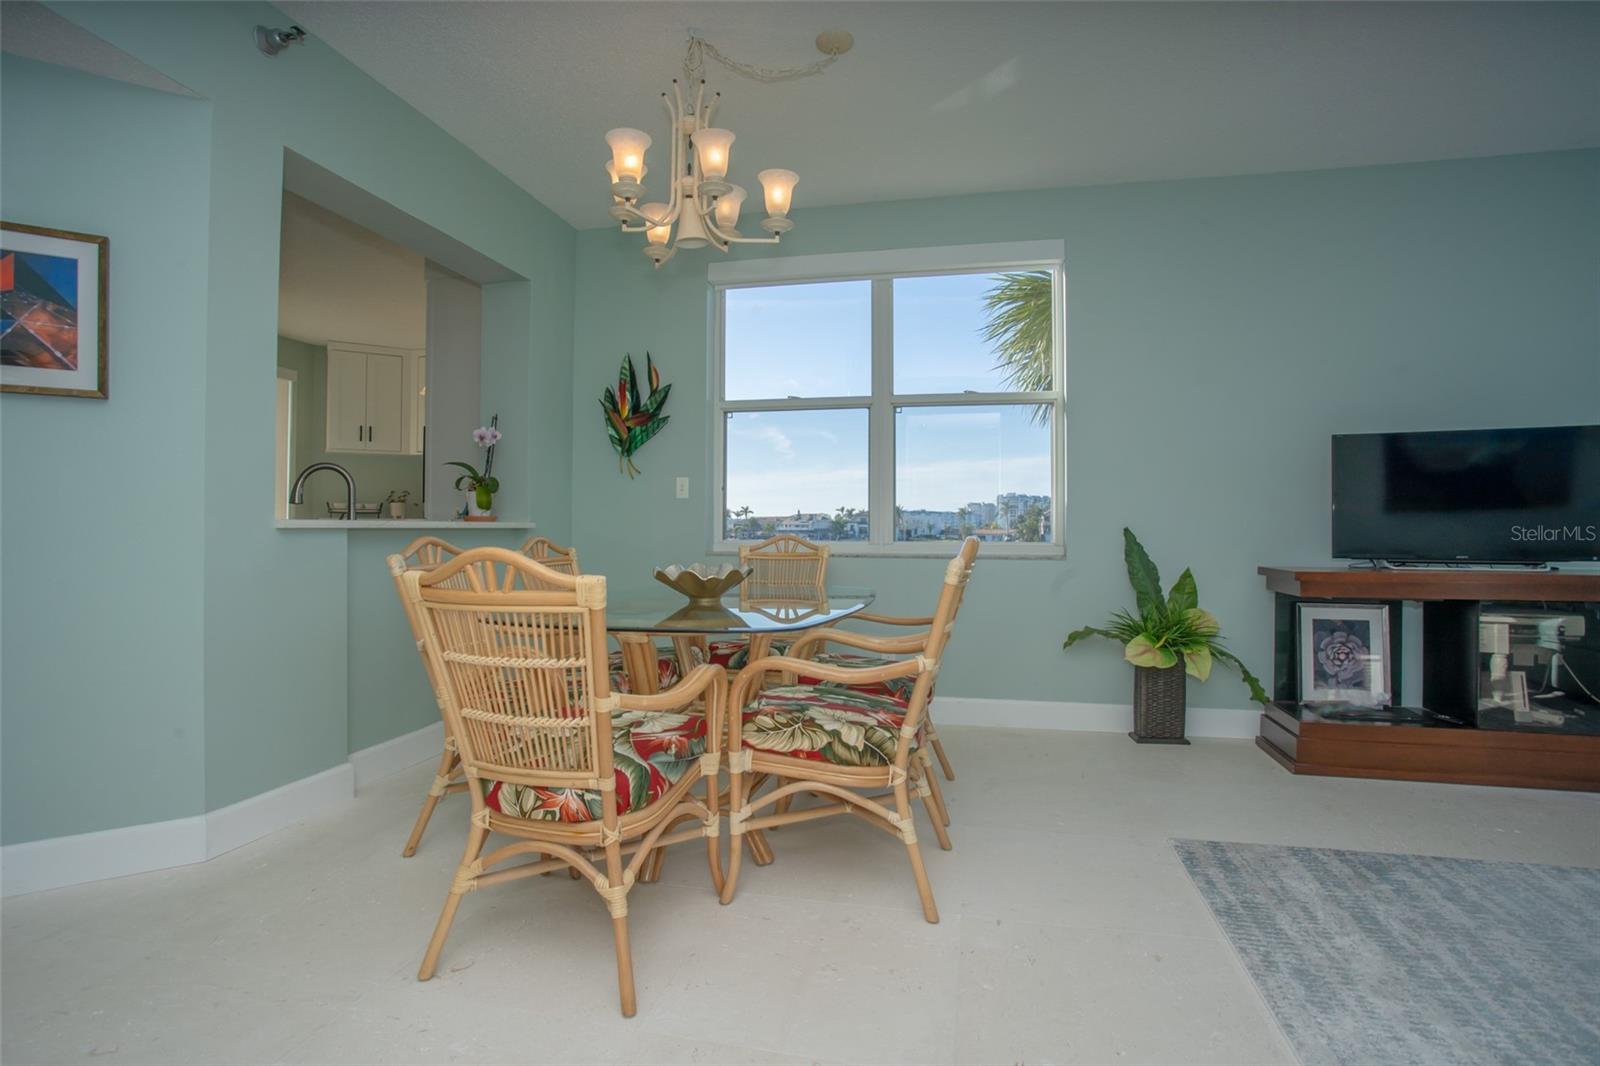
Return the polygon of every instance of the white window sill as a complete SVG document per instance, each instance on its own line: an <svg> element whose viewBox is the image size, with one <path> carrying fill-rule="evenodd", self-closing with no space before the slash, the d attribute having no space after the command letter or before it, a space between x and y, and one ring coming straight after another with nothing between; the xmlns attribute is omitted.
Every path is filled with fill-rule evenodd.
<svg viewBox="0 0 1600 1066"><path fill-rule="evenodd" d="M278 530L341 530L353 532L418 529L447 529L489 531L496 529L531 530L537 527L533 522L501 519L491 523L469 522L458 520L421 520L360 519L356 520L318 518L314 519L276 519L274 525Z"/></svg>
<svg viewBox="0 0 1600 1066"><path fill-rule="evenodd" d="M955 555L962 541L939 541L900 542L890 545L843 541L828 541L816 542L828 547L831 557L904 558L930 558L949 559ZM1066 554L1064 544L980 542L979 559L1062 559ZM740 544L753 545L759 541L723 542L712 545L710 551L713 555L738 555Z"/></svg>

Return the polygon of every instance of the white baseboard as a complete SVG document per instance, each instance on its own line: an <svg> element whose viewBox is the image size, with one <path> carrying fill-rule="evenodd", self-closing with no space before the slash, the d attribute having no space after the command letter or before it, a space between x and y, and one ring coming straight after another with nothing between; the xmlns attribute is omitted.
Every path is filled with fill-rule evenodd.
<svg viewBox="0 0 1600 1066"><path fill-rule="evenodd" d="M0 848L0 893L10 896L204 861L206 857L206 816L189 817L9 845Z"/></svg>
<svg viewBox="0 0 1600 1066"><path fill-rule="evenodd" d="M207 858L215 857L306 819L326 813L350 802L354 796L354 773L350 763L346 762L324 771L210 812L205 816Z"/></svg>
<svg viewBox="0 0 1600 1066"><path fill-rule="evenodd" d="M1133 728L1132 705L953 697L938 695L932 705L932 712L938 725L955 725L1127 733ZM1189 707L1186 716L1186 732L1190 737L1249 739L1258 735L1259 711L1244 709L1203 708Z"/></svg>
<svg viewBox="0 0 1600 1066"><path fill-rule="evenodd" d="M0 895L9 896L203 862L311 817L326 814L351 801L357 788L418 763L436 759L442 745L442 724L435 724L351 754L348 761L327 770L202 815L10 845L0 848Z"/></svg>
<svg viewBox="0 0 1600 1066"><path fill-rule="evenodd" d="M443 724L437 721L431 725L352 753L349 760L354 772L354 787L358 791L375 781L422 762L438 760L443 746Z"/></svg>

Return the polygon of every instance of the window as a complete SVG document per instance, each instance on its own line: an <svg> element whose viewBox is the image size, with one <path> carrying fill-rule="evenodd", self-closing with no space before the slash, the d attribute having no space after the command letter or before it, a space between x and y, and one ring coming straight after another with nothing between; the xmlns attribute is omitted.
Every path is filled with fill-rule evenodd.
<svg viewBox="0 0 1600 1066"><path fill-rule="evenodd" d="M986 554L1059 555L1064 471L1061 243L1032 243L720 263L709 270L714 292L713 379L719 429L714 447L716 550L786 532L829 543L841 554L947 554L950 542L972 534L989 543Z"/></svg>

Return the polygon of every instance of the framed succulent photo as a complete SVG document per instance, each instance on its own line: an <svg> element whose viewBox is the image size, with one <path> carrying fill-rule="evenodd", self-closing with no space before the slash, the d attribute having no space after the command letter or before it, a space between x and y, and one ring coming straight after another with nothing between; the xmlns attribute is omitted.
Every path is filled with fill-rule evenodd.
<svg viewBox="0 0 1600 1066"><path fill-rule="evenodd" d="M1389 654L1389 606L1302 602L1297 605L1299 632L1299 700L1304 703L1342 703L1374 707L1388 706L1392 699Z"/></svg>

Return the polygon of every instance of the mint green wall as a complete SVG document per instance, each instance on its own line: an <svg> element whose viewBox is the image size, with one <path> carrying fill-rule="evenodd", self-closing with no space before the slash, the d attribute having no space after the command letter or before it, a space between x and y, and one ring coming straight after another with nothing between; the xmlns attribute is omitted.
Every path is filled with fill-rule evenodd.
<svg viewBox="0 0 1600 1066"><path fill-rule="evenodd" d="M401 551L420 531L366 532L349 537L347 600L358 607L351 611L348 634L348 750L357 751L437 722L440 715L399 603L393 581L383 561L387 555ZM462 524L461 529L427 531L463 548L483 546L516 547L528 534L522 530L482 530Z"/></svg>
<svg viewBox="0 0 1600 1066"><path fill-rule="evenodd" d="M359 503L383 503L390 492L409 491L406 518L422 518L422 457L417 455L366 455L356 452L329 453L326 449L327 346L313 345L281 336L277 338L277 366L297 372L292 409L292 479L298 471L315 462L332 461L345 467L355 480ZM347 495L344 483L333 474L320 473L312 477L305 487L304 503L292 508L296 518L328 518L328 502L344 505Z"/></svg>
<svg viewBox="0 0 1600 1066"><path fill-rule="evenodd" d="M205 241L209 105L6 55L0 61L0 200L8 221L106 235L110 243L109 400L6 394L0 400L3 530L0 572L4 649L0 675L3 837L6 843L181 817L201 811L204 787L203 708L201 689L205 336Z"/></svg>
<svg viewBox="0 0 1600 1066"><path fill-rule="evenodd" d="M1065 560L981 560L939 691L952 695L1128 703L1131 673L1110 645L1060 652L1063 633L1128 603L1119 529L1132 525L1169 578L1191 565L1204 603L1220 616L1236 650L1264 677L1270 670L1270 599L1254 572L1257 564L1328 561L1328 435L1339 432L1600 421L1600 342L1596 264L1600 262L1600 152L1586 151L1407 166L1004 194L798 211L784 255L1047 238L1065 239L1068 311L1067 554ZM688 252L653 271L633 238L598 230L579 234L574 457L574 536L589 569L607 573L619 589L647 587L651 564L705 559L710 538L706 264L718 255ZM594 402L623 352L651 350L673 388L670 426L639 455L640 479L620 477ZM920 614L932 605L942 564L933 560L838 559L829 577L876 586L883 611ZM1245 688L1222 672L1190 695L1192 706L1247 707ZM675 475L693 477L692 500L673 499Z"/></svg>
<svg viewBox="0 0 1600 1066"><path fill-rule="evenodd" d="M81 401L70 422L82 440L55 440L35 455L40 462L81 455L74 468L102 461L106 441L127 458L104 477L116 491L75 493L43 519L23 516L60 490L8 475L4 488L4 537L10 544L75 542L121 564L95 574L104 584L136 566L153 585L173 568L151 566L151 555L204 571L186 590L201 603L178 623L140 630L137 651L148 653L152 629L182 652L187 673L171 678L161 708L186 691L204 707L186 742L202 737L203 795L165 804L165 817L213 809L329 768L345 760L353 735L382 739L416 727L411 709L352 730L348 693L373 691L416 665L408 638L380 651L365 629L395 611L392 588L364 580L384 573L382 535L276 531L270 505L278 256L283 153L286 146L526 278L486 287L484 385L508 437L497 456L502 512L511 518L534 517L552 536L569 537L573 231L563 221L315 38L271 60L254 49L252 27L290 21L268 5L248 3L57 3L52 9L194 90L207 102L169 101L198 111L210 154L154 152L164 129L155 117L132 112L101 124L48 98L36 102L30 148L53 164L29 180L53 186L54 225L110 233L126 270L145 264L149 284L140 309L121 310L143 286L112 286L112 396L144 401L123 425L110 407ZM169 787L159 769L130 767L96 781L97 798L37 811L6 804L6 843L154 819L126 798ZM71 724L79 736L112 722L150 744L173 733L127 711L130 685L115 661L105 672L77 668L89 719ZM18 577L7 552L7 667L11 667L11 618L42 602L47 575ZM109 626L136 594L108 600L86 594L66 599L73 616ZM204 369L201 378L154 366L138 381L139 351L173 361L173 330ZM10 741L13 691L38 691L47 715L71 712L48 692L51 674L13 682L8 668L5 719ZM21 171L8 82L5 137L7 218L12 216L12 166ZM156 170L165 180L125 188L114 149L124 146L139 175ZM203 384L189 421L173 414L172 389ZM62 431L58 410L41 406L29 436ZM55 161L76 160L101 182L75 184ZM143 320L164 331L146 341L124 331ZM152 495L148 487L171 476L185 491ZM37 759L58 795L60 762ZM140 665L138 700L158 699ZM177 323L166 311L173 299L191 299ZM7 433L13 432L14 397L6 397ZM7 473L26 466L7 447ZM122 760L129 746L108 746L107 759ZM518 534L501 529L494 542L514 543ZM136 235L116 244L119 226ZM28 597L13 600L13 579Z"/></svg>

